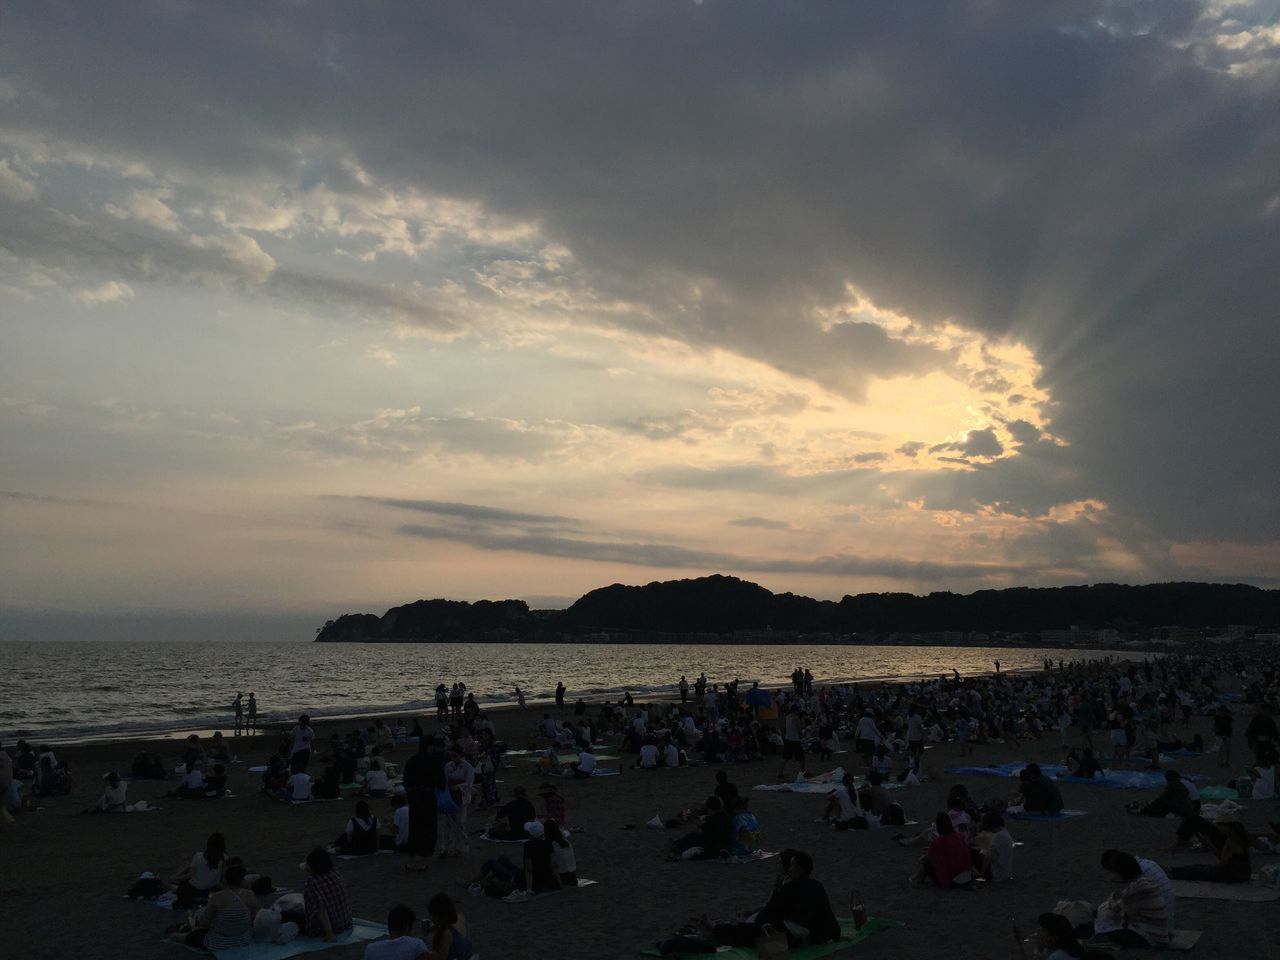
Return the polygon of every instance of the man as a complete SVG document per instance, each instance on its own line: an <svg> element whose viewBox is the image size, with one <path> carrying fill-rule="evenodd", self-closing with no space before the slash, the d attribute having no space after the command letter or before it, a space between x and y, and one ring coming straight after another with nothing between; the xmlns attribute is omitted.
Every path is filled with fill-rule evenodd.
<svg viewBox="0 0 1280 960"><path fill-rule="evenodd" d="M558 681L555 693L555 701L557 708L563 708L565 704L566 687L563 683Z"/></svg>
<svg viewBox="0 0 1280 960"><path fill-rule="evenodd" d="M1266 765L1266 758L1271 752L1273 746L1280 737L1280 733L1268 707L1264 702L1259 702L1255 715L1245 729L1246 742L1255 754L1255 762L1259 765Z"/></svg>
<svg viewBox="0 0 1280 960"><path fill-rule="evenodd" d="M592 776L596 768L596 758L588 747L580 751L577 761L573 761L568 765L572 770L575 778L587 778Z"/></svg>
<svg viewBox="0 0 1280 960"><path fill-rule="evenodd" d="M789 759L795 759L798 763L801 776L807 775L803 744L802 722L803 718L800 705L796 702L787 714L784 723L784 739L781 765L778 774L780 780L786 780L785 772Z"/></svg>
<svg viewBox="0 0 1280 960"><path fill-rule="evenodd" d="M1103 854L1103 867L1125 886L1099 906L1094 920L1077 928L1077 936L1099 942L1113 943L1122 948L1147 948L1168 945L1172 918L1166 897L1153 880L1146 876L1134 856L1121 851L1110 850Z"/></svg>
<svg viewBox="0 0 1280 960"><path fill-rule="evenodd" d="M1231 750L1234 719L1229 707L1225 704L1221 704L1214 716L1215 747L1218 758L1218 768L1229 768L1231 761Z"/></svg>
<svg viewBox="0 0 1280 960"><path fill-rule="evenodd" d="M679 682L678 687L682 704L688 704L689 685L686 676L682 675Z"/></svg>
<svg viewBox="0 0 1280 960"><path fill-rule="evenodd" d="M292 730L293 740L290 761L291 769L295 772L305 772L310 761L315 733L309 722L309 715L304 714L299 717L298 723Z"/></svg>
<svg viewBox="0 0 1280 960"><path fill-rule="evenodd" d="M710 924L704 914L699 923L700 937L711 943L752 948L766 926L785 932L789 946L793 949L805 944L822 944L838 940L841 932L823 885L812 878L813 860L806 852L794 851L787 872L787 880L777 888L766 904L751 921Z"/></svg>
<svg viewBox="0 0 1280 960"><path fill-rule="evenodd" d="M257 728L257 716L258 712L255 692L251 692L249 696L247 715L247 728L252 734L256 734Z"/></svg>
<svg viewBox="0 0 1280 960"><path fill-rule="evenodd" d="M243 707L242 692L237 692L232 705L234 716L234 735L237 736L241 735L243 724Z"/></svg>

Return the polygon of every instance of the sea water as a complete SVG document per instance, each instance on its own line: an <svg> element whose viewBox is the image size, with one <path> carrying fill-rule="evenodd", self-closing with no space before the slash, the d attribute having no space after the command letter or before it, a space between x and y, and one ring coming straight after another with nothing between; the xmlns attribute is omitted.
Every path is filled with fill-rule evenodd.
<svg viewBox="0 0 1280 960"><path fill-rule="evenodd" d="M1045 658L1068 661L1103 657L1141 658L1143 654L1093 650L933 646L557 644L223 642L208 644L165 642L0 642L0 741L10 743L18 737L54 741L167 735L189 730L230 729L234 694L256 692L260 723L282 722L306 711L315 718L378 715L411 717L433 712L435 685L462 681L483 705L511 705L518 684L532 705L551 700L557 681L566 684L568 700L618 698L628 689L637 697L673 696L682 673L692 683L701 671L715 684L737 679L767 686L786 685L795 667L808 668L819 683L902 678L992 671L995 659L1007 670L1041 668Z"/></svg>

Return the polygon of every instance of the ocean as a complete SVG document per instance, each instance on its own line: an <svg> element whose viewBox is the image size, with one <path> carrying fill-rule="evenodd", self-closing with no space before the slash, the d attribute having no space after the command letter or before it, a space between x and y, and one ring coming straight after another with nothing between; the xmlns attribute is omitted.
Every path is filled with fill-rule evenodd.
<svg viewBox="0 0 1280 960"><path fill-rule="evenodd" d="M436 683L462 681L484 706L514 704L514 687L519 684L531 704L551 701L557 680L566 684L569 700L618 698L627 689L639 698L655 694L673 695L681 673L692 683L700 671L717 684L737 679L769 686L786 684L796 666L809 668L819 683L918 677L959 671L963 674L991 671L997 658L1005 670L1040 668L1045 657L1070 661L1108 656L1141 659L1142 653L1066 649L923 646L794 645L434 644L323 644L300 642L222 642L214 643L77 641L0 643L0 742L9 743L19 737L50 742L171 735L187 731L231 729L231 703L237 691L256 693L260 723L286 721L305 711L317 718L380 715L409 717L433 711Z"/></svg>

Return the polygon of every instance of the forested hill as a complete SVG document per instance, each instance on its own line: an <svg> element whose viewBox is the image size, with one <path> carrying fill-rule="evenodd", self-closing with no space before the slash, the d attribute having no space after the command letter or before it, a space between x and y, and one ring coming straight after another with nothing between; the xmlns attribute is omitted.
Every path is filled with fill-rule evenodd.
<svg viewBox="0 0 1280 960"><path fill-rule="evenodd" d="M563 611L533 611L521 600L477 601L421 600L391 609L382 615L348 613L317 630L317 641L545 640L580 639L603 632L698 633L725 634L769 629L786 633L875 634L950 631L1029 633L1075 626L1118 629L1123 633L1144 633L1161 626L1205 627L1243 624L1273 627L1280 623L1280 592L1241 584L1170 583L1133 586L1116 584L976 591L966 595L940 591L923 596L904 593L862 594L828 602L788 593L775 594L755 583L715 574L707 577L630 586L616 584L589 592Z"/></svg>

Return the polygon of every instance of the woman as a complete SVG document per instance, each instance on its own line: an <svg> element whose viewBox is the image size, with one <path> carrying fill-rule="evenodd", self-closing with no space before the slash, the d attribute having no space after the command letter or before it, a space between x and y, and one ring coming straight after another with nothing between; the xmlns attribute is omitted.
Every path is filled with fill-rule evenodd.
<svg viewBox="0 0 1280 960"><path fill-rule="evenodd" d="M1052 913L1044 913L1039 916L1036 943L1035 960L1071 960L1084 956L1084 950L1077 938L1070 922L1065 916ZM1032 960L1033 955L1027 950L1027 941L1015 923L1013 931L1021 960Z"/></svg>
<svg viewBox="0 0 1280 960"><path fill-rule="evenodd" d="M196 927L187 934L177 930L170 934L171 939L189 946L214 951L246 946L253 942L254 918L258 909L257 901L252 892L242 887L246 868L237 862L227 867L224 876L225 888L211 895L206 906L200 913Z"/></svg>
<svg viewBox="0 0 1280 960"><path fill-rule="evenodd" d="M176 886L176 905L191 905L205 902L214 891L222 885L227 864L225 838L219 831L209 835L204 851L195 853L190 863L171 877L170 883Z"/></svg>
<svg viewBox="0 0 1280 960"><path fill-rule="evenodd" d="M383 759L375 753L370 762L370 766L365 779L364 791L370 798L380 798L388 796L389 786L389 780Z"/></svg>
<svg viewBox="0 0 1280 960"><path fill-rule="evenodd" d="M360 856L377 853L379 846L380 823L377 817L372 815L368 802L361 800L356 803L355 814L347 823L344 833L337 838L333 845L336 851L349 856Z"/></svg>
<svg viewBox="0 0 1280 960"><path fill-rule="evenodd" d="M555 820L547 820L544 825L546 839L551 843L553 869L558 875L563 886L578 886L576 872L576 854L569 840Z"/></svg>
<svg viewBox="0 0 1280 960"><path fill-rule="evenodd" d="M447 894L440 892L428 900L427 909L430 925L427 957L431 960L469 960L473 952L471 940L465 934L466 924L460 917L455 903Z"/></svg>
<svg viewBox="0 0 1280 960"><path fill-rule="evenodd" d="M352 916L344 885L329 853L323 848L317 847L308 854L305 863L308 875L304 883L304 914L303 937L323 937L326 942L332 942L352 928Z"/></svg>
<svg viewBox="0 0 1280 960"><path fill-rule="evenodd" d="M914 879L917 883L928 878L941 887L965 886L973 882L973 863L966 838L957 831L948 812L939 812L935 819L936 837L930 842L927 852L920 862L920 868Z"/></svg>

